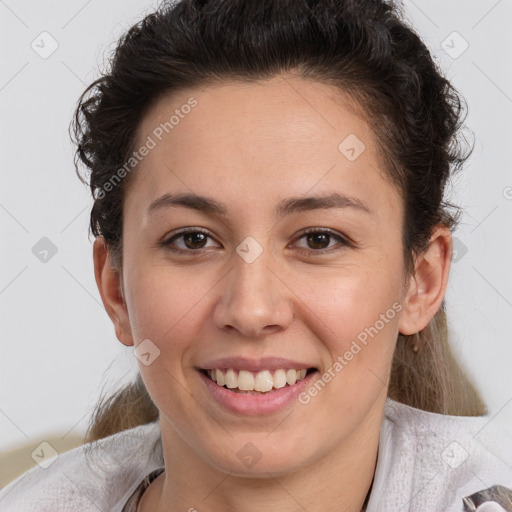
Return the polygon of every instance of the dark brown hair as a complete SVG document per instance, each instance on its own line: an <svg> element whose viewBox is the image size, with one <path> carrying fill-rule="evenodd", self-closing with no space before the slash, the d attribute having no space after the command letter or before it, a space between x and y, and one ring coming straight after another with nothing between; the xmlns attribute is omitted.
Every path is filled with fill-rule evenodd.
<svg viewBox="0 0 512 512"><path fill-rule="evenodd" d="M135 150L137 130L146 112L162 96L177 90L234 80L253 81L269 79L284 72L332 85L351 97L374 130L388 178L396 187L404 201L403 238L404 263L408 276L414 270L414 257L427 248L433 230L439 223L455 230L460 211L445 200L445 186L451 174L460 170L471 151L462 145L461 130L465 112L463 99L440 71L425 45L405 19L401 6L389 0L184 0L177 2L166 2L123 34L110 61L110 68L87 88L80 98L72 125L72 134L77 145L75 164L81 180L89 185L95 199L90 218L90 229L94 235L104 237L116 270L122 270L122 210L124 194L137 167L112 187L105 186L126 163ZM420 409L447 414L476 415L486 412L482 400L457 363L450 350L443 302L442 306L427 327L413 336L398 335L388 394L394 399ZM94 439L156 419L158 412L138 374L135 382L99 404L90 426L88 440ZM81 163L89 170L89 180L84 180L78 171Z"/></svg>

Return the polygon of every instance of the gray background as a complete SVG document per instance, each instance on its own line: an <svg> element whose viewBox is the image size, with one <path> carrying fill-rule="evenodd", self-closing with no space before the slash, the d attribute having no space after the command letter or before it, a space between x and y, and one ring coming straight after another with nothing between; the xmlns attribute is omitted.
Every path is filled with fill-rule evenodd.
<svg viewBox="0 0 512 512"><path fill-rule="evenodd" d="M1 242L0 265L0 433L0 450L14 447L50 433L82 433L101 390L129 380L137 368L132 348L121 346L101 302L93 275L92 242L87 235L91 198L73 171L72 150L67 131L75 103L83 89L96 77L121 33L158 3L139 0L109 1L0 1L0 35L2 48L0 78L0 228ZM467 125L476 135L476 148L464 172L451 188L451 199L464 207L465 213L455 239L457 250L446 295L449 324L455 350L482 392L490 410L490 418L512 436L512 339L509 328L512 315L512 292L511 261L512 177L509 154L512 129L511 0L404 1L408 16L433 52L443 70L465 97L469 106Z"/></svg>

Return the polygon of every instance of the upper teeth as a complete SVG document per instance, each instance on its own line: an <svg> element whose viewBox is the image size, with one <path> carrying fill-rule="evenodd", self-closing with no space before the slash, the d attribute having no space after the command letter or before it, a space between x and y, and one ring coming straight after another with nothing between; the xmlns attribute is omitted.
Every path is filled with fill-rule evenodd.
<svg viewBox="0 0 512 512"><path fill-rule="evenodd" d="M236 388L246 391L253 390L263 392L269 391L273 388L279 389L283 387L287 384L292 385L306 376L307 369L279 369L275 370L273 376L270 370L264 370L256 373L256 375L249 371L240 370L237 375L237 370L233 369L228 369L224 371L219 369L207 370L208 376L220 386L226 386L231 389Z"/></svg>

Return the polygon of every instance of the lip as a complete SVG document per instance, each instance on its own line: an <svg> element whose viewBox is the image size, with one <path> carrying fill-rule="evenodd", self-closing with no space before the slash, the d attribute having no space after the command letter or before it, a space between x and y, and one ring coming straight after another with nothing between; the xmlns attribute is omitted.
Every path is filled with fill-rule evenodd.
<svg viewBox="0 0 512 512"><path fill-rule="evenodd" d="M205 387L207 394L212 397L221 407L237 414L248 415L270 415L288 406L293 402L297 400L298 395L311 385L311 381L317 377L319 373L318 370L309 374L303 379L291 386L287 386L270 392L264 395L247 395L234 392L226 388L220 386L209 378L203 371L198 370L198 374Z"/></svg>
<svg viewBox="0 0 512 512"><path fill-rule="evenodd" d="M196 369L200 370L221 369L230 369L228 368L257 372L265 370L288 369L304 369L315 368L314 364L311 364L300 362L278 357L268 357L255 360L242 357L226 357L206 362Z"/></svg>

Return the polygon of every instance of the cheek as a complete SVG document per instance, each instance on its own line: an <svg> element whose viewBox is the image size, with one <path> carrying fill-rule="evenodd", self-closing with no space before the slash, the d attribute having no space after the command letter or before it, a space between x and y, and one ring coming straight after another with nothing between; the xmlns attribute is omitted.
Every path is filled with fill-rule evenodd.
<svg viewBox="0 0 512 512"><path fill-rule="evenodd" d="M173 270L168 267L155 267L147 266L145 271L131 276L129 308L130 322L135 341L135 350L145 340L149 339L157 347L156 356L147 366L142 358L138 362L139 369L148 392L160 411L174 411L168 418L174 425L177 419L196 413L183 384L186 380L185 370L187 355L200 335L199 328L207 322L206 297L213 284L201 279L193 280L193 273Z"/></svg>
<svg viewBox="0 0 512 512"><path fill-rule="evenodd" d="M129 294L129 314L136 345L146 338L154 342L165 356L170 365L176 359L176 355L181 353L197 335L197 331L200 325L205 322L205 299L214 284L205 279L194 279L193 272L187 272L160 266L155 268L147 267L145 271L132 276Z"/></svg>
<svg viewBox="0 0 512 512"><path fill-rule="evenodd" d="M331 272L323 278L317 275L313 278L306 280L297 280L297 295L303 299L304 305L302 318L308 323L307 327L322 342L326 367L331 369L331 373L344 375L333 388L340 385L360 390L366 387L369 379L379 385L379 379L385 382L391 363L398 331L398 320L402 306L400 302L401 298L400 266L379 264L374 266L352 266ZM336 361L340 364L333 368Z"/></svg>
<svg viewBox="0 0 512 512"><path fill-rule="evenodd" d="M306 279L304 277L295 280L294 291L315 314L319 323L323 323L326 329L333 334L355 335L361 330L371 325L395 303L401 299L400 286L398 275L399 269L381 267L371 268L354 265L332 270L323 276L318 273Z"/></svg>

